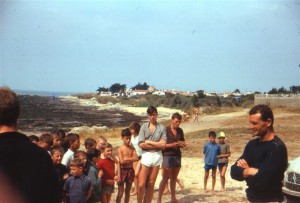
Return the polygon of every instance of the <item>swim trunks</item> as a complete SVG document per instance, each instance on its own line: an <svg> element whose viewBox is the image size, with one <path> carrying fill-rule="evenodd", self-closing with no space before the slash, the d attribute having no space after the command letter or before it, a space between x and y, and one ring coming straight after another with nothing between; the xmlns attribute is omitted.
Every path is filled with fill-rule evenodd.
<svg viewBox="0 0 300 203"><path fill-rule="evenodd" d="M181 167L181 156L174 156L170 155L172 156L164 156L163 158L162 167L165 168L176 168Z"/></svg>
<svg viewBox="0 0 300 203"><path fill-rule="evenodd" d="M218 167L219 169L225 166L228 166L228 163L218 163Z"/></svg>
<svg viewBox="0 0 300 203"><path fill-rule="evenodd" d="M133 168L121 168L121 182L124 183L124 182L131 183L134 181L135 172L134 172Z"/></svg>
<svg viewBox="0 0 300 203"><path fill-rule="evenodd" d="M209 165L205 164L204 168L206 171L212 169L212 170L216 170L217 166Z"/></svg>
<svg viewBox="0 0 300 203"><path fill-rule="evenodd" d="M102 187L102 193L109 194L115 193L114 192L114 185L112 186L106 186Z"/></svg>
<svg viewBox="0 0 300 203"><path fill-rule="evenodd" d="M161 165L162 161L162 158L161 151L148 151L150 152L146 151L143 151L141 162L141 164L142 164L148 167L153 167Z"/></svg>

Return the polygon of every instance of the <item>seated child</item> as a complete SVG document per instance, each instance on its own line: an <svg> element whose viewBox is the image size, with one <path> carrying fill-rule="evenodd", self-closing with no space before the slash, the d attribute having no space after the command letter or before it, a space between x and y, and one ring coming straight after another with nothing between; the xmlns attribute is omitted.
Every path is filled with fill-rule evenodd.
<svg viewBox="0 0 300 203"><path fill-rule="evenodd" d="M92 185L93 188L91 197L89 198L88 202L97 202L101 201L101 181L102 171L98 171L96 166L100 159L100 152L99 150L94 148L90 148L87 152L88 162L89 167L88 168L88 176L90 177Z"/></svg>
<svg viewBox="0 0 300 203"><path fill-rule="evenodd" d="M68 143L69 147L68 151L64 154L62 161L62 164L69 168L69 165L70 161L74 159L74 152L79 149L80 144L79 135L74 133L69 133L66 138L66 142Z"/></svg>
<svg viewBox="0 0 300 203"><path fill-rule="evenodd" d="M70 171L72 175L66 181L64 185L64 189L66 193L68 199L70 203L86 203L89 198L90 198L92 191L91 179L83 173L83 168L84 164L82 160L80 159L75 159L70 161Z"/></svg>
<svg viewBox="0 0 300 203"><path fill-rule="evenodd" d="M121 136L122 136L123 145L118 148L118 154L120 166L120 173L121 181L118 185L118 193L116 201L118 203L120 203L124 192L124 183L126 183L125 196L125 203L129 203L131 186L134 180L135 175L133 167L133 163L134 161L138 161L138 157L136 151L134 147L130 145L131 137L131 132L129 128L127 128L122 130Z"/></svg>
<svg viewBox="0 0 300 203"><path fill-rule="evenodd" d="M216 142L216 134L214 131L210 131L209 134L209 142L205 144L203 151L203 152L205 155L205 164L204 169L205 167L204 186L204 192L208 191L207 190L207 182L209 174L209 170L212 169L212 191L213 195L215 193L214 189L216 180L216 171L218 159L218 155L220 155L220 147Z"/></svg>
<svg viewBox="0 0 300 203"><path fill-rule="evenodd" d="M104 157L103 159L101 158L99 162L97 164L97 168L100 172L101 169L103 171L102 182L102 188L101 199L102 203L109 203L111 198L111 195L114 191L114 180L117 179L119 180L120 177L115 175L115 163L112 159L112 145L108 143L103 143L101 146L101 155L102 153Z"/></svg>
<svg viewBox="0 0 300 203"><path fill-rule="evenodd" d="M69 175L68 176L68 171L66 167L67 166L62 165L61 163L63 155L63 148L59 146L53 146L51 150L51 158L54 164L54 167L59 179L59 185L62 196L62 199L64 203L65 201L65 196L63 192L63 187L65 182Z"/></svg>
<svg viewBox="0 0 300 203"><path fill-rule="evenodd" d="M48 152L50 155L50 150L53 144L53 139L51 135L52 134L46 133L44 135L43 133L40 137L38 144L38 146L42 148Z"/></svg>

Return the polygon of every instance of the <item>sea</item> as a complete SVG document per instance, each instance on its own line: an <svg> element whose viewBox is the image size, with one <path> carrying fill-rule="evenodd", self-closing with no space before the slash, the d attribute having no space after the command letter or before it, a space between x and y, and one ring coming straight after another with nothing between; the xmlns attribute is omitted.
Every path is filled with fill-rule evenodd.
<svg viewBox="0 0 300 203"><path fill-rule="evenodd" d="M68 92L52 91L42 91L26 90L12 90L15 92L20 95L27 95L34 96L32 95L41 96L46 96L53 97L66 96L71 95L80 94L80 92Z"/></svg>

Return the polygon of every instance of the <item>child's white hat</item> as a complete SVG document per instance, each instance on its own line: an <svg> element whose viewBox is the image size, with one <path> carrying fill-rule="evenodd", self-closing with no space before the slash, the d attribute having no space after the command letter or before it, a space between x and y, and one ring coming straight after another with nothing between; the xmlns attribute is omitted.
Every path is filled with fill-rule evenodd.
<svg viewBox="0 0 300 203"><path fill-rule="evenodd" d="M226 136L224 132L219 132L217 135L218 140L220 138L225 138Z"/></svg>

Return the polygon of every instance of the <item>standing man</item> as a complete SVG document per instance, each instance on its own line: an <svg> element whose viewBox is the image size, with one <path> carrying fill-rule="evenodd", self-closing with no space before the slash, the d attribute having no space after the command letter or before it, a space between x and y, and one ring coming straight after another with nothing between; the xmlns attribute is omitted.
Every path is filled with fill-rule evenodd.
<svg viewBox="0 0 300 203"><path fill-rule="evenodd" d="M141 170L138 176L138 193L137 195L138 199L138 203L150 203L152 200L154 191L154 187L157 176L162 160L161 149L165 148L167 139L166 134L166 128L162 125L157 123L157 115L158 115L156 107L150 105L147 110L147 114L150 121L141 126L138 139L139 147L142 148ZM145 186L147 189L144 197ZM145 198L143 202L143 197Z"/></svg>
<svg viewBox="0 0 300 203"><path fill-rule="evenodd" d="M181 122L182 118L182 116L178 113L174 113L172 116L171 121L171 125L166 128L167 134L167 141L165 149L163 151L163 160L162 167L163 172L162 174L163 178L160 184L159 189L158 201L156 202L161 202L162 197L164 190L167 184L167 188L168 186L168 180L170 179L171 201L173 203L177 203L178 201L176 198L175 194L176 182L181 166L181 152L180 147L185 147L186 145L183 131L179 126Z"/></svg>
<svg viewBox="0 0 300 203"><path fill-rule="evenodd" d="M250 110L249 115L250 128L253 132L253 135L259 137L248 142L241 157L237 161L231 168L231 177L236 180L241 181L246 180L248 187L246 191L247 198L249 202L284 202L284 196L282 192L282 181L284 177L284 171L286 170L288 162L286 146L277 135L275 135L273 128L274 118L273 113L269 106L265 105L257 105Z"/></svg>
<svg viewBox="0 0 300 203"><path fill-rule="evenodd" d="M55 203L59 202L61 197L60 195L58 178L56 174L52 160L47 152L30 141L26 135L22 134L17 131L17 120L20 114L20 106L18 98L16 94L6 87L0 87L0 172L6 179L6 181L13 191L12 195L18 195L19 200L16 202L33 203ZM4 202L3 197L0 197L0 202ZM5 194L9 196L10 194Z"/></svg>

